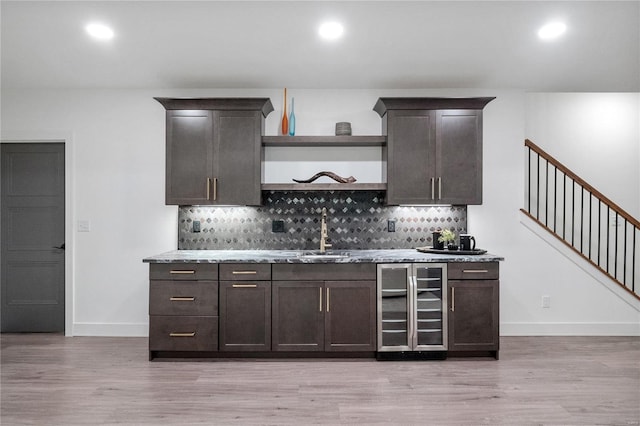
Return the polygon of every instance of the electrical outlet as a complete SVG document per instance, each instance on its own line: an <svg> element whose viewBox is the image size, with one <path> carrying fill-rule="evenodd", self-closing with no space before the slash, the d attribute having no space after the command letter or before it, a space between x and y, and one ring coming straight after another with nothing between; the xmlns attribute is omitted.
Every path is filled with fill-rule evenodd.
<svg viewBox="0 0 640 426"><path fill-rule="evenodd" d="M192 227L192 231L195 233L197 233L201 232L201 226L200 221L193 221Z"/></svg>
<svg viewBox="0 0 640 426"><path fill-rule="evenodd" d="M396 232L396 220L392 219L388 219L387 224L387 228L388 232Z"/></svg>
<svg viewBox="0 0 640 426"><path fill-rule="evenodd" d="M542 308L550 308L550 296L546 295L542 296L542 302L541 304Z"/></svg>
<svg viewBox="0 0 640 426"><path fill-rule="evenodd" d="M284 233L285 231L285 225L284 220L273 220L272 223L272 232L275 233Z"/></svg>

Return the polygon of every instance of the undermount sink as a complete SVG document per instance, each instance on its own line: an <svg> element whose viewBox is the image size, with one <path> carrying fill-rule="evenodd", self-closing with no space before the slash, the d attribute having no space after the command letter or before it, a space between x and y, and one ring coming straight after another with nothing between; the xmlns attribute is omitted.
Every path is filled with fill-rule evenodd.
<svg viewBox="0 0 640 426"><path fill-rule="evenodd" d="M323 253L317 252L303 252L297 256L301 259L308 259L310 260L315 259L319 260L326 259L342 259L350 257L350 253L338 252L327 252Z"/></svg>

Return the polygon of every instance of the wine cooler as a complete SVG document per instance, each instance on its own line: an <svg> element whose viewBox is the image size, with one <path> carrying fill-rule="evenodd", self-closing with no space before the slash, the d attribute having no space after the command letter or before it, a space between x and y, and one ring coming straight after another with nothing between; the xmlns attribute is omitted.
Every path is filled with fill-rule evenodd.
<svg viewBox="0 0 640 426"><path fill-rule="evenodd" d="M422 264L378 264L377 269L378 325L378 359L442 359L446 357L447 341L447 264L431 263Z"/></svg>

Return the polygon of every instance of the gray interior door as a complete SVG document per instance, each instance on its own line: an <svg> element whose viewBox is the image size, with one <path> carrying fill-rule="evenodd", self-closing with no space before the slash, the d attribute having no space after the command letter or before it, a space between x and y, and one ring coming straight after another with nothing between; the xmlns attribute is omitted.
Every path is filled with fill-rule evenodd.
<svg viewBox="0 0 640 426"><path fill-rule="evenodd" d="M64 166L64 143L20 144L1 144L0 165L2 182L0 186L1 212L1 332L63 332L65 320L64 289L64 241L65 232L64 225Z"/></svg>

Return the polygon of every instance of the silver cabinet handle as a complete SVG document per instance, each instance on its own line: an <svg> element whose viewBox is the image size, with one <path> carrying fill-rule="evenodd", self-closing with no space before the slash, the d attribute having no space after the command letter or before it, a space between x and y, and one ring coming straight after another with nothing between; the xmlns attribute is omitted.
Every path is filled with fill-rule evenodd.
<svg viewBox="0 0 640 426"><path fill-rule="evenodd" d="M210 200L210 196L211 180L210 178L207 178L206 185L206 200Z"/></svg>
<svg viewBox="0 0 640 426"><path fill-rule="evenodd" d="M319 312L322 312L322 287L319 287Z"/></svg>
<svg viewBox="0 0 640 426"><path fill-rule="evenodd" d="M438 198L439 200L442 199L442 184L441 186L442 181L441 177L438 177Z"/></svg>
<svg viewBox="0 0 640 426"><path fill-rule="evenodd" d="M253 270L247 270L245 271L232 271L232 275L256 275L257 273L257 271Z"/></svg>
<svg viewBox="0 0 640 426"><path fill-rule="evenodd" d="M488 273L489 271L485 269L479 269L477 270L464 270L461 272L466 273Z"/></svg>
<svg viewBox="0 0 640 426"><path fill-rule="evenodd" d="M169 301L195 301L195 297L170 297Z"/></svg>
<svg viewBox="0 0 640 426"><path fill-rule="evenodd" d="M327 288L326 291L326 311L329 312L330 312L330 288Z"/></svg>
<svg viewBox="0 0 640 426"><path fill-rule="evenodd" d="M195 274L195 270L172 270L171 269L170 274Z"/></svg>
<svg viewBox="0 0 640 426"><path fill-rule="evenodd" d="M233 284L232 287L235 288L257 288L257 284Z"/></svg>
<svg viewBox="0 0 640 426"><path fill-rule="evenodd" d="M432 176L432 178L430 178L431 188L431 199L434 200L435 198L435 180Z"/></svg>
<svg viewBox="0 0 640 426"><path fill-rule="evenodd" d="M217 186L218 180L215 176L213 179L213 201L216 201L217 199Z"/></svg>

